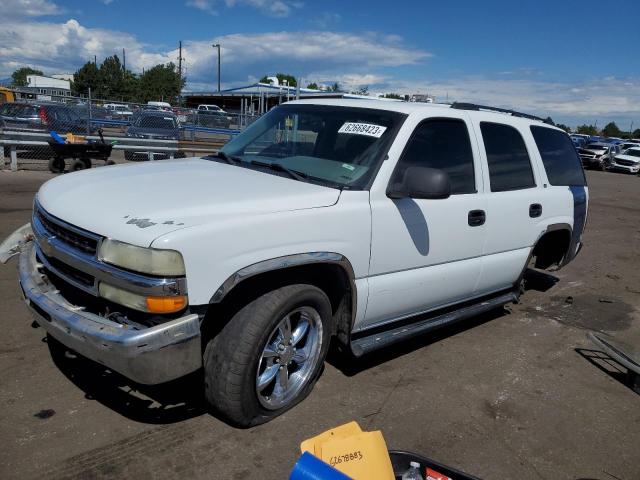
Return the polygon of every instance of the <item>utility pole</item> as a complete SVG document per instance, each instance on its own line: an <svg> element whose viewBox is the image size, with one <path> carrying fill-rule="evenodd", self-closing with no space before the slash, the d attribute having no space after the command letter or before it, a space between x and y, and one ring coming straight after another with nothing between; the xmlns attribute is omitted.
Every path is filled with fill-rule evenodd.
<svg viewBox="0 0 640 480"><path fill-rule="evenodd" d="M220 69L221 58L220 55L221 55L220 50L220 45L219 43L211 45L215 48L217 48L218 62L217 68L218 74L218 79L217 77L218 82L218 86L217 91L220 92L221 90L221 86L220 88L221 83L221 79L220 74L221 76Z"/></svg>
<svg viewBox="0 0 640 480"><path fill-rule="evenodd" d="M182 41L179 41L179 51L178 66L178 70L180 83L181 83L182 77L182 59L183 61L182 54Z"/></svg>
<svg viewBox="0 0 640 480"><path fill-rule="evenodd" d="M122 50L123 54L123 72L126 71L126 55L124 47Z"/></svg>
<svg viewBox="0 0 640 480"><path fill-rule="evenodd" d="M182 105L181 100L182 78L182 63L183 59L182 54L182 41L179 41L179 48L178 69L179 78L178 91L178 105L180 106Z"/></svg>

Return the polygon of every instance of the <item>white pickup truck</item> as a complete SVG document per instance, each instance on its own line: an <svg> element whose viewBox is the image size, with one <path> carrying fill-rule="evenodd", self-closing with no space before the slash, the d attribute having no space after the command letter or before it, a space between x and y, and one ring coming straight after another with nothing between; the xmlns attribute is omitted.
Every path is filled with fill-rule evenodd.
<svg viewBox="0 0 640 480"><path fill-rule="evenodd" d="M43 184L35 199L32 220L5 242L4 255L20 251L19 279L28 307L49 335L67 347L140 383L156 385L203 368L207 401L234 424L246 426L268 421L305 398L315 384L331 341L358 356L518 299L525 267L558 268L572 260L580 248L587 207L587 189L581 163L569 137L561 130L529 115L468 104L445 105L357 100L315 100L289 102L270 111L212 157L111 166L60 176Z"/></svg>

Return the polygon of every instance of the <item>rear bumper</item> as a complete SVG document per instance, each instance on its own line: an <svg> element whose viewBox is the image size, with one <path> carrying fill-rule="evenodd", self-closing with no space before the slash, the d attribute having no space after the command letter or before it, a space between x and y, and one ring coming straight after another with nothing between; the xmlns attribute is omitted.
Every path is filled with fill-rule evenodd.
<svg viewBox="0 0 640 480"><path fill-rule="evenodd" d="M199 318L195 313L147 329L137 330L85 311L80 307L68 303L40 270L41 266L36 261L34 244L30 243L24 247L19 259L19 281L27 303L37 323L56 339L69 348L141 384L158 384L178 378L198 369L202 364Z"/></svg>

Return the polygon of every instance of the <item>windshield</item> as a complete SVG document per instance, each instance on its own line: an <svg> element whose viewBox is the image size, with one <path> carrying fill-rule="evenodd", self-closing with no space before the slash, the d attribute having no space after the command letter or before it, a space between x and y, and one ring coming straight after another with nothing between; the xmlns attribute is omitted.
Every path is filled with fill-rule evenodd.
<svg viewBox="0 0 640 480"><path fill-rule="evenodd" d="M608 147L596 144L590 144L585 147L586 149L597 150L606 150L607 148Z"/></svg>
<svg viewBox="0 0 640 480"><path fill-rule="evenodd" d="M280 165L305 175L309 179L336 185L342 188L363 189L374 174L406 115L396 112L363 108L320 105L292 104L275 108L255 122L235 139L223 147L222 152L249 165L252 161Z"/></svg>
<svg viewBox="0 0 640 480"><path fill-rule="evenodd" d="M170 117L154 116L149 115L145 116L142 116L137 119L135 123L135 126L143 128L172 129L178 128L174 118Z"/></svg>
<svg viewBox="0 0 640 480"><path fill-rule="evenodd" d="M637 157L640 157L640 149L637 149L633 148L635 149L630 149L625 152L625 155Z"/></svg>

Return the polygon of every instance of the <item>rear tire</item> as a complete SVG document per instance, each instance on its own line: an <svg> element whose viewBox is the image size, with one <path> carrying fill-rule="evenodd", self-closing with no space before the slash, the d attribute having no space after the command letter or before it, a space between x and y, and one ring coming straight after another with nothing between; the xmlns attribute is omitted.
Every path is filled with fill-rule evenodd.
<svg viewBox="0 0 640 480"><path fill-rule="evenodd" d="M75 159L72 164L71 166L71 170L75 172L76 171L83 170L91 167L90 161L89 160L88 163L86 159ZM86 164L89 163L89 165Z"/></svg>
<svg viewBox="0 0 640 480"><path fill-rule="evenodd" d="M298 284L283 287L260 296L239 310L214 338L208 342L204 354L205 397L209 404L230 422L238 426L247 427L267 422L291 408L301 401L309 394L321 372L331 336L331 304L323 291L312 285Z"/></svg>

